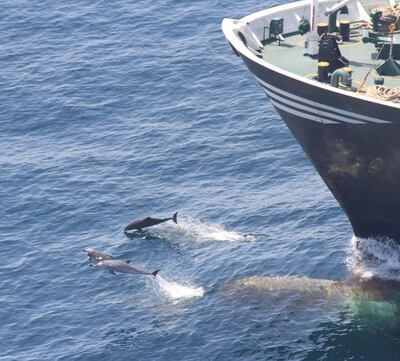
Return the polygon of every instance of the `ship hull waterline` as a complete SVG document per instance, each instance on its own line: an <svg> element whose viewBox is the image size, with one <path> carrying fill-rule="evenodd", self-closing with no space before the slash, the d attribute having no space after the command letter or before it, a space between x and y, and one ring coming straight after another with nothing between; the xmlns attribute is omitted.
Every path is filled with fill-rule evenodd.
<svg viewBox="0 0 400 361"><path fill-rule="evenodd" d="M355 236L365 238L391 238L400 244L400 119L398 119L399 110L395 108L319 88L263 66L241 54L241 58L254 76L334 196L346 214L352 226Z"/></svg>

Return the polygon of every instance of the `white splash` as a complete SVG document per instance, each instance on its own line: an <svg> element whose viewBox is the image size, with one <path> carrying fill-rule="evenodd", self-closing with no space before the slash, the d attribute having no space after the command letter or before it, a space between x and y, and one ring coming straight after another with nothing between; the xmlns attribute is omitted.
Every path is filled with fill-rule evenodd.
<svg viewBox="0 0 400 361"><path fill-rule="evenodd" d="M353 236L347 252L347 265L354 273L364 278L371 278L375 277L383 279L394 280L400 281L400 245L392 240L387 238L378 239L370 238L366 239Z"/></svg>
<svg viewBox="0 0 400 361"><path fill-rule="evenodd" d="M187 216L185 216L178 219L178 225L169 225L165 227L168 231L168 237L178 240L182 239L195 242L222 241L229 242L242 241L250 241L255 240L255 236L240 233L235 231L227 230L221 225L211 224L206 224Z"/></svg>
<svg viewBox="0 0 400 361"><path fill-rule="evenodd" d="M156 279L159 285L161 290L170 298L174 300L178 300L196 297L202 297L204 294L204 289L201 287L192 287L173 282L168 281L161 276L157 276Z"/></svg>

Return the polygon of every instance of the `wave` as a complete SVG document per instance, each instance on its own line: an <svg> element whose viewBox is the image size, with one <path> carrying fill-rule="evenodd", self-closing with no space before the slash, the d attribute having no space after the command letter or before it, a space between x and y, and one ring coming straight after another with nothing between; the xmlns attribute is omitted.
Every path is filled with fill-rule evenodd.
<svg viewBox="0 0 400 361"><path fill-rule="evenodd" d="M361 238L353 236L347 251L347 257L346 262L349 269L357 275L363 278L378 278L390 280L400 281L400 245L391 239L385 238L376 239L374 238Z"/></svg>

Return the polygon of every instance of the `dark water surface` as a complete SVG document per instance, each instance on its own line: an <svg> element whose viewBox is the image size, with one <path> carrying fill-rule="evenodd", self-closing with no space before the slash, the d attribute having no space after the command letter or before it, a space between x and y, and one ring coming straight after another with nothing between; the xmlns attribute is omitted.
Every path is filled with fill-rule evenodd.
<svg viewBox="0 0 400 361"><path fill-rule="evenodd" d="M0 254L0 360L387 360L400 359L400 331L396 305L384 300L373 302L365 314L357 303L342 303L300 294L296 290L275 294L260 290L237 289L231 293L234 281L248 276L283 275L330 279L344 279L350 272L346 259L353 232L339 207L253 79L223 39L220 24L223 17L237 18L273 4L254 0L244 1L37 1L2 1L0 71L0 229L1 233ZM143 277L112 274L89 265L81 249L88 245L150 270L160 269L165 284ZM121 232L128 221L149 215L169 216L179 209L179 225L165 224L130 239Z"/></svg>

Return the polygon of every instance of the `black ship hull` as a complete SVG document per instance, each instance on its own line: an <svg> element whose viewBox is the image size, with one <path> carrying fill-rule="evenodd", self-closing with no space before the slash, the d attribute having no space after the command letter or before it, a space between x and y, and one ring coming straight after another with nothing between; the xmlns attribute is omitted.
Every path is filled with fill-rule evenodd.
<svg viewBox="0 0 400 361"><path fill-rule="evenodd" d="M240 54L243 60L275 107L350 220L355 235L362 238L372 237L377 238L388 237L400 242L400 122L398 109L379 102L371 102L362 97L355 97L314 86L264 66Z"/></svg>

